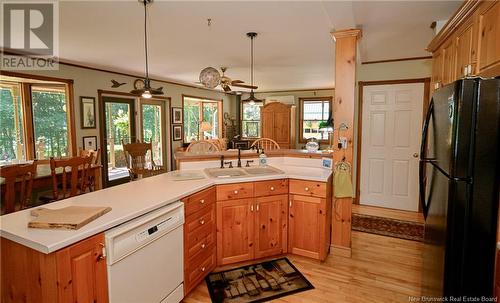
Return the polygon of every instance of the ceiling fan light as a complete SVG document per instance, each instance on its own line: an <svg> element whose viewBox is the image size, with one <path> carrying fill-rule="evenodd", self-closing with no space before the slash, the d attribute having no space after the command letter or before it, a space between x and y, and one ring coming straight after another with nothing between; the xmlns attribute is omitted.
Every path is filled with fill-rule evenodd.
<svg viewBox="0 0 500 303"><path fill-rule="evenodd" d="M149 90L145 90L142 94L141 96L144 98L148 99L152 98L152 95L150 91Z"/></svg>
<svg viewBox="0 0 500 303"><path fill-rule="evenodd" d="M249 105L255 105L255 101L254 100L250 100L249 103Z"/></svg>

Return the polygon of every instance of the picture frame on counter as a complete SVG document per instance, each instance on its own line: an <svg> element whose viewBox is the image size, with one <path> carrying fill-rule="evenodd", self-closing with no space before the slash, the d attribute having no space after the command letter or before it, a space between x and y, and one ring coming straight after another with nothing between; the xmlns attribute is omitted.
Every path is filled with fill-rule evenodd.
<svg viewBox="0 0 500 303"><path fill-rule="evenodd" d="M183 137L182 125L173 125L172 128L172 137L173 141L181 141Z"/></svg>
<svg viewBox="0 0 500 303"><path fill-rule="evenodd" d="M183 111L182 107L172 107L171 118L172 124L182 124L183 122Z"/></svg>
<svg viewBox="0 0 500 303"><path fill-rule="evenodd" d="M94 151L98 149L97 144L97 136L84 136L83 139L83 149L86 150L94 150Z"/></svg>
<svg viewBox="0 0 500 303"><path fill-rule="evenodd" d="M84 129L96 129L96 110L95 97L81 96L80 97L80 114L81 128Z"/></svg>

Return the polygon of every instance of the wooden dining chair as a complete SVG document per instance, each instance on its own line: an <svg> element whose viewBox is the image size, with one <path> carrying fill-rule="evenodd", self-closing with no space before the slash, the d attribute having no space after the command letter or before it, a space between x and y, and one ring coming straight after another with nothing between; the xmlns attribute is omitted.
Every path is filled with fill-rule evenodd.
<svg viewBox="0 0 500 303"><path fill-rule="evenodd" d="M26 164L16 164L5 166L0 168L0 177L5 178L2 187L1 199L3 208L2 214L7 214L16 211L16 204L21 209L27 208L31 202L32 196L32 190L33 180L36 175L37 167L37 162L35 159L32 163Z"/></svg>
<svg viewBox="0 0 500 303"><path fill-rule="evenodd" d="M280 149L280 148L279 144L275 141L269 138L262 138L255 140L252 144L250 148L257 148L267 150L271 150Z"/></svg>
<svg viewBox="0 0 500 303"><path fill-rule="evenodd" d="M99 163L100 149L94 150L88 150L79 148L79 156L82 157L87 157L92 156L93 158L92 165L99 165ZM90 173L87 177L87 189L90 191L94 191L96 182L94 174Z"/></svg>
<svg viewBox="0 0 500 303"><path fill-rule="evenodd" d="M86 192L88 185L88 177L90 174L93 160L93 156L83 157L77 156L66 159L58 159L50 158L50 165L52 180L52 200L60 200L82 194ZM59 181L58 175L61 176Z"/></svg>
<svg viewBox="0 0 500 303"><path fill-rule="evenodd" d="M207 140L202 140L198 141L194 141L190 143L186 150L186 152L199 153L210 153L220 151L219 147L212 142L211 142Z"/></svg>
<svg viewBox="0 0 500 303"><path fill-rule="evenodd" d="M137 142L135 143L130 143L128 144L122 143L126 161L129 173L130 179L132 181L145 177L147 177L163 173L165 171L164 166L156 165L153 159L152 150L152 143L145 143ZM147 155L149 150L149 156Z"/></svg>

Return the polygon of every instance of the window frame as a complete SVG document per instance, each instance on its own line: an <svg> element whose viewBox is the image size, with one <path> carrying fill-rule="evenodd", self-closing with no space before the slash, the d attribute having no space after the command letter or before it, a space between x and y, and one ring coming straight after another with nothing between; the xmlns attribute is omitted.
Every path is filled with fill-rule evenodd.
<svg viewBox="0 0 500 303"><path fill-rule="evenodd" d="M262 115L259 120L245 120L243 119L244 115L244 104L246 103L250 103L250 101L245 101L241 100L240 107L240 118L241 134L241 138L244 139L248 139L250 140L257 139L261 138L262 134ZM258 121L260 124L258 137L252 137L244 136L243 133L243 122L245 121ZM260 101L262 102L255 102L255 104L261 103L261 110L264 105L264 101Z"/></svg>
<svg viewBox="0 0 500 303"><path fill-rule="evenodd" d="M192 142L187 141L184 135L184 128L187 123L184 119L184 109L186 101L186 98L194 99L198 99L201 104L199 115L200 119L200 126L203 121L203 103L216 103L218 108L218 119L219 123L218 128L218 134L219 132L218 138L220 139L224 137L223 128L223 99L212 99L204 97L190 95L182 94L182 104L183 126L183 134L182 139L183 145L188 145ZM201 133L198 129L198 140L204 140L204 138L200 137Z"/></svg>
<svg viewBox="0 0 500 303"><path fill-rule="evenodd" d="M303 97L299 98L299 143L306 143L307 139L303 136L304 108L304 104L308 101L328 101L329 105L329 115L331 115L332 116L333 98L332 96L325 96L323 97ZM319 143L328 143L328 139L323 139L325 140L318 140Z"/></svg>
<svg viewBox="0 0 500 303"><path fill-rule="evenodd" d="M22 108L23 122L23 138L25 143L24 150L26 160L34 160L36 156L34 137L34 128L32 98L32 87L49 87L51 86L64 87L66 95L68 130L68 157L77 155L77 151L74 104L73 79L66 79L20 73L8 71L2 71L2 76L20 79L9 79L1 78L2 81L18 83L20 86L20 92ZM50 159L41 159L38 163L48 163Z"/></svg>

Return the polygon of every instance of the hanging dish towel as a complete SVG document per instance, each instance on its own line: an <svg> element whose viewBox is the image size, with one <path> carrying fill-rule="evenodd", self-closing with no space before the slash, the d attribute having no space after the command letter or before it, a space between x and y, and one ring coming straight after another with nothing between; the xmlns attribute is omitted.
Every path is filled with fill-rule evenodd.
<svg viewBox="0 0 500 303"><path fill-rule="evenodd" d="M353 187L352 185L350 169L346 167L341 163L336 166L334 178L334 194L336 198L353 198Z"/></svg>

